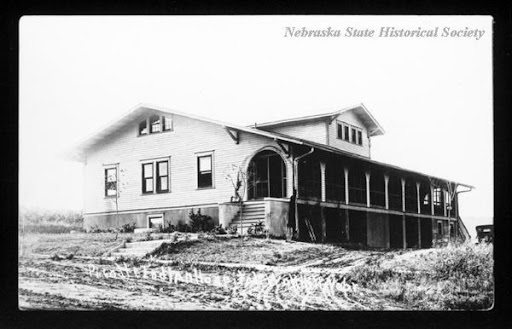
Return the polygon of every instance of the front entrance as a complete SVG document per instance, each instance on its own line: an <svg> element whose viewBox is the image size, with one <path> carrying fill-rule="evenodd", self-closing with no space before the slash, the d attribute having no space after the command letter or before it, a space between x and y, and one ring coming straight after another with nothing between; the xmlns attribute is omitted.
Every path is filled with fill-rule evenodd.
<svg viewBox="0 0 512 329"><path fill-rule="evenodd" d="M260 199L266 197L272 197L281 198L286 196L286 168L281 156L272 151L267 150L256 154L249 164L248 171L248 199Z"/></svg>

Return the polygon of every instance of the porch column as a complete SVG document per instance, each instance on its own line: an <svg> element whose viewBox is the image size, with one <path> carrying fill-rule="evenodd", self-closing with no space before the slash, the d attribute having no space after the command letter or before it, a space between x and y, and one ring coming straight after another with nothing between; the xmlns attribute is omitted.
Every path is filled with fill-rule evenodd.
<svg viewBox="0 0 512 329"><path fill-rule="evenodd" d="M406 241L406 218L404 213L402 216L402 225L403 241L403 249L406 249L407 246Z"/></svg>
<svg viewBox="0 0 512 329"><path fill-rule="evenodd" d="M430 189L431 194L430 197L431 213L431 215L434 215L434 204L433 200L434 196L434 189L432 185L431 184Z"/></svg>
<svg viewBox="0 0 512 329"><path fill-rule="evenodd" d="M389 175L384 175L385 189L385 208L388 209L389 209L389 194L388 190L389 180Z"/></svg>
<svg viewBox="0 0 512 329"><path fill-rule="evenodd" d="M401 180L402 192L402 210L404 213L406 208L405 201L406 203L405 198L405 179L402 178Z"/></svg>
<svg viewBox="0 0 512 329"><path fill-rule="evenodd" d="M348 177L349 171L347 167L344 167L345 189L345 203L348 204L349 202L349 188Z"/></svg>
<svg viewBox="0 0 512 329"><path fill-rule="evenodd" d="M321 201L324 202L326 201L326 190L325 177L326 163L322 162L320 162L321 176Z"/></svg>
<svg viewBox="0 0 512 329"><path fill-rule="evenodd" d="M418 230L418 248L421 248L421 224L419 216L417 220Z"/></svg>
<svg viewBox="0 0 512 329"><path fill-rule="evenodd" d="M442 190L443 207L444 218L445 217L447 217L446 200L446 198L447 194L446 191Z"/></svg>
<svg viewBox="0 0 512 329"><path fill-rule="evenodd" d="M321 242L325 242L326 240L326 223L325 212L324 214L325 208L323 207L319 208L321 209L320 213L321 217Z"/></svg>
<svg viewBox="0 0 512 329"><path fill-rule="evenodd" d="M370 173L371 172L367 171L365 172L366 180L366 199L367 207L370 207Z"/></svg>
<svg viewBox="0 0 512 329"><path fill-rule="evenodd" d="M421 212L420 194L420 183L418 182L416 182L417 198L417 211L419 215Z"/></svg>

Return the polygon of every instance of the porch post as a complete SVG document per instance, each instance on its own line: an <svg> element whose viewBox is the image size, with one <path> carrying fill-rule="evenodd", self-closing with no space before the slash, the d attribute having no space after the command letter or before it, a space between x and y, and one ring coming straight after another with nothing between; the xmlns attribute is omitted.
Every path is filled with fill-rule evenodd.
<svg viewBox="0 0 512 329"><path fill-rule="evenodd" d="M421 210L420 195L420 183L418 182L416 182L417 198L417 210L418 214L421 214Z"/></svg>
<svg viewBox="0 0 512 329"><path fill-rule="evenodd" d="M405 198L405 179L402 178L401 180L402 192L402 210L404 213L406 209Z"/></svg>
<svg viewBox="0 0 512 329"><path fill-rule="evenodd" d="M325 208L323 207L322 206L320 211L321 219L321 234L322 234L321 238L321 242L325 242L326 240L326 223L325 212L324 214Z"/></svg>
<svg viewBox="0 0 512 329"><path fill-rule="evenodd" d="M326 186L325 177L326 163L322 162L320 162L321 176L321 201L324 202L326 201Z"/></svg>
<svg viewBox="0 0 512 329"><path fill-rule="evenodd" d="M402 225L403 241L403 249L406 249L407 246L406 241L406 218L404 213L402 216Z"/></svg>
<svg viewBox="0 0 512 329"><path fill-rule="evenodd" d="M366 201L367 207L370 207L370 173L371 172L367 171L365 172L366 180Z"/></svg>
<svg viewBox="0 0 512 329"><path fill-rule="evenodd" d="M442 190L443 207L443 208L444 217L447 217L446 200L446 195L447 195L446 191Z"/></svg>
<svg viewBox="0 0 512 329"><path fill-rule="evenodd" d="M349 202L349 188L348 177L349 171L347 167L344 167L345 189L345 203L348 204Z"/></svg>
<svg viewBox="0 0 512 329"><path fill-rule="evenodd" d="M384 175L385 189L385 208L388 209L389 209L389 194L388 190L389 180L389 175Z"/></svg>
<svg viewBox="0 0 512 329"><path fill-rule="evenodd" d="M417 220L418 226L418 248L421 248L421 225L420 218L419 216Z"/></svg>
<svg viewBox="0 0 512 329"><path fill-rule="evenodd" d="M406 249L407 246L406 241L406 218L404 213L402 216L402 223L403 243L403 249ZM405 212L405 181L402 177L401 179L402 193L402 211Z"/></svg>
<svg viewBox="0 0 512 329"><path fill-rule="evenodd" d="M434 196L434 189L432 185L431 184L430 189L431 194L430 197L431 213L431 215L434 215L435 211L434 210L434 204L433 200Z"/></svg>

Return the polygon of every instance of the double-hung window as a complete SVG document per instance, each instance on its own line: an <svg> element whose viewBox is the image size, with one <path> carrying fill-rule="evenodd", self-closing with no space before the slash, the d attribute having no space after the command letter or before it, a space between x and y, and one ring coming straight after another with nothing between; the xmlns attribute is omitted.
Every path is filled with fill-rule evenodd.
<svg viewBox="0 0 512 329"><path fill-rule="evenodd" d="M197 184L198 188L213 188L214 186L213 181L214 183L213 160L213 152L207 152L209 153L197 154Z"/></svg>
<svg viewBox="0 0 512 329"><path fill-rule="evenodd" d="M113 197L117 195L117 167L111 167L105 169L105 196L108 197Z"/></svg>
<svg viewBox="0 0 512 329"><path fill-rule="evenodd" d="M142 194L162 193L169 192L170 179L169 158L164 160L159 160L145 161L142 165Z"/></svg>

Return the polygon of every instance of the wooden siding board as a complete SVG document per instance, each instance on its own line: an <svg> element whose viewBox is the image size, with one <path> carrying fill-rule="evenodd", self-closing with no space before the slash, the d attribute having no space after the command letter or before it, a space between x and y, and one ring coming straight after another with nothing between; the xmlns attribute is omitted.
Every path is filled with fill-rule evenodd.
<svg viewBox="0 0 512 329"><path fill-rule="evenodd" d="M254 151L265 146L279 147L271 138L244 133L240 133L240 143L236 144L222 126L180 116L174 115L174 131L137 137L137 122L111 136L109 140L87 154L87 162L84 169L85 177L84 189L85 193L84 208L86 213L115 211L115 198L104 198L104 164L119 163L119 167L123 172L119 174L120 195L119 200L119 211L179 206L186 204L209 204L229 201L234 192L231 183L225 176L231 164L242 165ZM170 157L170 193L142 195L141 161L153 158ZM215 189L197 189L197 167L196 153L214 150ZM291 163L287 163L288 174L291 178ZM288 194L291 190L291 179L289 179Z"/></svg>
<svg viewBox="0 0 512 329"><path fill-rule="evenodd" d="M319 143L327 144L326 126L325 121L313 121L315 122L302 123L298 123L284 126L268 128L262 128L268 131L273 132L285 134L290 136L308 140Z"/></svg>

